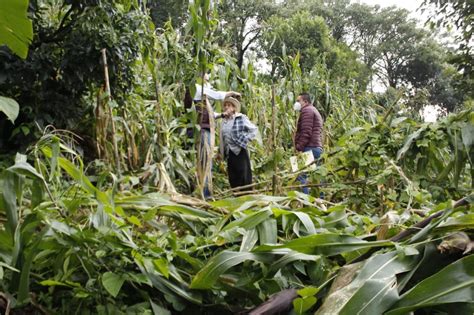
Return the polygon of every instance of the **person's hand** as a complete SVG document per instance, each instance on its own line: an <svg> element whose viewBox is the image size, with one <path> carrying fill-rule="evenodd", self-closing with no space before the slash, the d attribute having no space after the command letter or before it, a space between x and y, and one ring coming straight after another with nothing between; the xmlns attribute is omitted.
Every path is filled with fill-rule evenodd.
<svg viewBox="0 0 474 315"><path fill-rule="evenodd" d="M224 118L228 118L232 117L233 113L234 114L232 110L229 109L225 111L222 114L222 115Z"/></svg>
<svg viewBox="0 0 474 315"><path fill-rule="evenodd" d="M228 91L226 96L231 97L233 97L240 101L241 95L239 92L232 91Z"/></svg>

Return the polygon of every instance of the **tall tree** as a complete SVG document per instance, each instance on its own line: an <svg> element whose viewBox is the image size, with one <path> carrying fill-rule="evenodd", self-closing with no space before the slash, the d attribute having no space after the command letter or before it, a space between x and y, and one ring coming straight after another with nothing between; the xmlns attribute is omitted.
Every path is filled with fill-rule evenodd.
<svg viewBox="0 0 474 315"><path fill-rule="evenodd" d="M221 25L220 29L221 33L221 41L224 43L230 43L236 57L238 66L241 70L244 61L244 57L247 51L255 45L258 39L262 36L264 23L271 15L275 13L277 5L274 0L222 0L218 7L219 16Z"/></svg>
<svg viewBox="0 0 474 315"><path fill-rule="evenodd" d="M330 30L334 39L341 42L348 34L349 30L349 25L347 22L347 14L350 4L350 0L286 0L284 6L289 14L288 17L295 12L305 10L309 11L313 15L323 17Z"/></svg>
<svg viewBox="0 0 474 315"><path fill-rule="evenodd" d="M313 16L309 11L300 11L287 18L283 16L275 16L269 19L267 27L261 42L261 46L272 66L272 75L275 73L285 74L285 56L295 57L299 53L299 63L303 72L308 72L316 65L323 63L325 68L329 71L329 76L333 79L344 80L356 78L364 87L366 83L365 81L366 72L361 64L357 60L357 55L352 51L343 43L339 43L332 38L330 31L323 18L319 16Z"/></svg>
<svg viewBox="0 0 474 315"><path fill-rule="evenodd" d="M184 0L151 0L146 2L147 7L150 11L150 15L156 27L162 28L166 22L170 21L172 26L175 28L179 28L184 24L187 13L187 9L188 1Z"/></svg>
<svg viewBox="0 0 474 315"><path fill-rule="evenodd" d="M402 82L404 82L405 88L409 89L412 96L420 95L424 93L426 95L424 104L419 104L419 107L429 104L434 105L438 105L449 112L453 111L464 101L465 97L460 88L458 82L462 81L460 73L451 65L446 61L448 60L446 50L434 40L429 39L417 45L416 53L406 63L400 71Z"/></svg>
<svg viewBox="0 0 474 315"><path fill-rule="evenodd" d="M419 43L421 43L427 38L427 34L424 30L417 28L415 21L408 18L408 11L403 9L397 9L393 7L382 10L377 20L381 22L378 26L379 39L376 43L376 49L379 53L379 62L375 64L378 76L392 87L396 87L402 83L403 77L403 70L409 60L413 58L417 52Z"/></svg>
<svg viewBox="0 0 474 315"><path fill-rule="evenodd" d="M86 116L92 110L84 101L84 97L91 94L103 84L103 74L100 62L100 52L103 48L107 49L110 82L115 99L120 101L133 87L135 78L134 67L138 56L147 45L147 37L148 17L130 1L123 1L119 4L112 0L104 1L69 1L65 0L57 1L38 0L30 2L30 15L33 21L34 37L26 60L22 60L4 49L0 48L0 89L8 96L15 97L22 106L16 125L23 124L23 133L31 135L31 129L36 129L36 125L43 127L50 124L60 128L68 128L80 133L88 133L92 129L85 123L81 123L77 118ZM13 139L10 145L27 143L21 139ZM10 138L12 129L3 136Z"/></svg>
<svg viewBox="0 0 474 315"><path fill-rule="evenodd" d="M473 77L474 57L473 51L474 47L472 39L474 30L474 2L471 0L457 0L453 1L441 0L424 0L423 6L429 8L431 4L436 8L435 12L430 18L429 22L431 22L432 27L437 26L453 27L457 29L455 35L458 46L458 53L457 57L453 59L454 63L458 65L463 71L465 76L469 78L472 84Z"/></svg>
<svg viewBox="0 0 474 315"><path fill-rule="evenodd" d="M263 38L262 45L272 65L272 73L282 70L282 63L283 57L287 54L293 56L299 52L301 54L300 63L303 71L310 70L320 56L329 50L330 43L329 34L329 30L322 17L312 17L308 11L303 11L293 15L291 18L287 19L277 16L272 17L268 23L268 28Z"/></svg>

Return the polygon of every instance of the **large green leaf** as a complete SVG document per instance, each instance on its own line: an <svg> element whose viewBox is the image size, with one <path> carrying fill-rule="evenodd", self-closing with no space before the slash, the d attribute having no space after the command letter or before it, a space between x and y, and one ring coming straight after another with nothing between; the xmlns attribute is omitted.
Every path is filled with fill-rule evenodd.
<svg viewBox="0 0 474 315"><path fill-rule="evenodd" d="M317 255L309 255L297 252L292 251L288 251L285 255L273 263L272 264L269 271L269 274L273 274L285 266L293 262L294 261L315 261L321 258Z"/></svg>
<svg viewBox="0 0 474 315"><path fill-rule="evenodd" d="M303 253L310 254L318 254L330 256L352 251L371 248L374 247L391 246L394 244L389 241L376 241L368 242L352 236L329 233L327 234L317 234L299 238L288 242L282 245L263 245L256 248L255 251L270 251L274 249L287 248Z"/></svg>
<svg viewBox="0 0 474 315"><path fill-rule="evenodd" d="M224 251L213 257L201 271L197 273L192 282L189 288L198 289L210 289L222 274L232 267L237 265L247 260L260 261L270 263L273 259L273 255L266 253L258 253L260 254L245 252L240 252Z"/></svg>
<svg viewBox="0 0 474 315"><path fill-rule="evenodd" d="M28 0L2 0L0 3L0 45L6 44L14 53L24 59L27 57L29 43L31 42L33 35L32 22L27 18Z"/></svg>
<svg viewBox="0 0 474 315"><path fill-rule="evenodd" d="M34 179L38 179L45 183L45 181L42 175L32 166L26 162L20 162L16 163L12 166L7 169L20 175L24 175Z"/></svg>
<svg viewBox="0 0 474 315"><path fill-rule="evenodd" d="M223 231L229 230L236 227L239 227L247 229L251 229L255 227L261 223L269 218L273 213L270 209L266 208L261 210L254 212L249 215L243 217L230 223L223 228Z"/></svg>
<svg viewBox="0 0 474 315"><path fill-rule="evenodd" d="M114 297L116 297L120 291L121 288L125 280L123 276L115 274L116 273L111 272L107 272L102 275L102 283L104 287L107 291L110 294Z"/></svg>
<svg viewBox="0 0 474 315"><path fill-rule="evenodd" d="M99 190L94 186L86 175L83 169L82 161L80 160L81 164L79 168L66 158L62 157L58 157L57 161L59 166L70 176L87 192L96 198L100 202L105 205L109 205L111 201L109 199L106 193ZM51 147L44 147L40 148L47 158L53 158L53 153Z"/></svg>
<svg viewBox="0 0 474 315"><path fill-rule="evenodd" d="M223 199L209 203L215 207L223 207L230 211L239 211L248 209L257 205L264 206L262 205L267 205L271 203L281 202L288 199L288 197L281 197L261 195L254 195L250 196L244 196L236 198Z"/></svg>
<svg viewBox="0 0 474 315"><path fill-rule="evenodd" d="M162 206L167 205L175 205L175 203L170 201L167 197L161 194L154 193L150 193L145 195L123 196L117 196L114 200L115 204L125 209L128 208L140 210L148 210L148 209Z"/></svg>
<svg viewBox="0 0 474 315"><path fill-rule="evenodd" d="M216 216L214 214L205 211L193 208L188 206L181 205L175 204L177 205L168 205L162 206L159 208L159 212L177 212L183 214L195 216L203 218L212 218Z"/></svg>
<svg viewBox="0 0 474 315"><path fill-rule="evenodd" d="M14 122L18 116L19 112L19 107L18 103L14 100L6 97L0 96L0 112L3 112L12 123L14 123Z"/></svg>
<svg viewBox="0 0 474 315"><path fill-rule="evenodd" d="M391 276L391 277L379 279L369 279L356 291L352 297L337 314L346 315L382 314L392 304L397 301L398 295L396 285L396 276Z"/></svg>
<svg viewBox="0 0 474 315"><path fill-rule="evenodd" d="M253 229L246 230L243 235L240 248L240 252L246 252L251 251L257 242L259 238L257 229L253 227Z"/></svg>
<svg viewBox="0 0 474 315"><path fill-rule="evenodd" d="M162 276L157 272L154 264L151 259L144 259L143 263L137 262L137 263L143 274L149 279L153 286L159 290L163 293L168 295L175 296L180 299L184 299L196 304L201 304L201 296L195 292L191 292L184 288L184 284L180 283L178 284L171 281L167 279Z"/></svg>
<svg viewBox="0 0 474 315"><path fill-rule="evenodd" d="M303 212L297 211L293 212L293 213L301 222L305 227L306 230L308 234L313 235L311 234L316 234L316 230L314 224L311 219L309 215Z"/></svg>
<svg viewBox="0 0 474 315"><path fill-rule="evenodd" d="M39 250L39 246L44 236L49 229L46 227L36 234L34 241L28 249L29 250L23 252L24 256L24 260L22 261L20 278L19 282L18 293L18 302L25 302L29 298L30 292L29 287L30 289L30 277L31 269L33 266L33 262ZM40 223L37 220L36 224Z"/></svg>
<svg viewBox="0 0 474 315"><path fill-rule="evenodd" d="M459 260L449 265L437 273L421 282L401 296L398 302L393 305L387 315L405 314L417 309L444 304L453 303L471 303L474 299L474 255L470 255Z"/></svg>
<svg viewBox="0 0 474 315"><path fill-rule="evenodd" d="M6 226L11 235L13 240L13 234L17 227L18 223L18 219L17 200L15 190L15 182L17 179L17 175L8 171L2 172L2 180L0 183L3 183L2 192L0 196L2 199L2 203L5 209L6 214L7 218L7 224Z"/></svg>
<svg viewBox="0 0 474 315"><path fill-rule="evenodd" d="M275 244L277 243L278 231L277 222L274 218L269 218L258 225L257 227L259 238L259 240L260 244Z"/></svg>
<svg viewBox="0 0 474 315"><path fill-rule="evenodd" d="M397 158L395 159L399 160L403 157L410 148L413 142L417 140L425 129L427 128L427 125L424 126L420 128L409 136L408 137L402 148L397 152Z"/></svg>
<svg viewBox="0 0 474 315"><path fill-rule="evenodd" d="M450 217L444 222L439 225L436 229L436 232L440 230L444 232L453 231L458 231L463 230L474 229L474 213L469 213L471 214L466 214L455 217Z"/></svg>
<svg viewBox="0 0 474 315"><path fill-rule="evenodd" d="M387 310L397 300L396 283L396 275L411 270L416 264L419 258L419 255L407 256L400 255L396 252L390 252L385 254L376 255L367 260L362 268L354 279L337 290L330 293L317 313L318 314L380 314Z"/></svg>

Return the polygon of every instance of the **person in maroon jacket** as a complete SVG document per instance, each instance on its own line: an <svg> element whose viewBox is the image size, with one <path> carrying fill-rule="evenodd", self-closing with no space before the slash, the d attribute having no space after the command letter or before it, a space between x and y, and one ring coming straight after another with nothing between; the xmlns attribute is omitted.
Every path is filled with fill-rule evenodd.
<svg viewBox="0 0 474 315"><path fill-rule="evenodd" d="M294 140L296 152L306 152L311 151L315 160L319 159L323 151L322 138L323 120L319 112L312 104L308 93L301 93L297 98L297 102L294 106L295 110L300 110L300 113L297 124L297 128ZM303 185L307 183L307 174L302 174L297 178ZM304 187L302 191L306 194L309 194L309 187Z"/></svg>

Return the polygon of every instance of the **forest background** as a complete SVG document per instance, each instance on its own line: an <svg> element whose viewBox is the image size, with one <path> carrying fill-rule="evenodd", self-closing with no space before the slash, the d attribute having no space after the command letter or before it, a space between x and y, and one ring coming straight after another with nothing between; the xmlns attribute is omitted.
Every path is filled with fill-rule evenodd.
<svg viewBox="0 0 474 315"><path fill-rule="evenodd" d="M430 17L424 26L409 17L409 11L395 7L384 8L342 0L272 1L268 0L196 1L4 0L0 5L0 58L0 164L1 170L0 229L0 310L48 313L156 313L229 313L250 311L276 292L291 292L292 312L300 314L310 311L353 314L353 310L396 314L415 309L443 311L453 303L463 312L472 313L474 259L469 255L473 225L472 208L474 137L472 54L473 5L466 1L424 1ZM217 201L209 203L198 200L195 142L199 139L186 137L187 128L197 131L195 110L186 106L186 89L192 90L202 72L209 72L215 89L241 91L244 111L258 127L264 143L251 145L256 195L232 198L222 165L214 163L214 190ZM314 187L311 195L325 194L325 201L300 194L296 174L288 171L297 114L291 109L297 94L307 90L325 119L325 150L320 167L310 174ZM436 123L424 123L421 111L428 105L440 109ZM366 274L380 263L385 272ZM386 91L375 93L374 85L385 85ZM351 283L348 293L337 279ZM444 284L457 275L462 282ZM371 292L380 292L366 305ZM421 292L439 292L433 298ZM456 30L446 38L445 30ZM352 276L344 278L346 268Z"/></svg>

